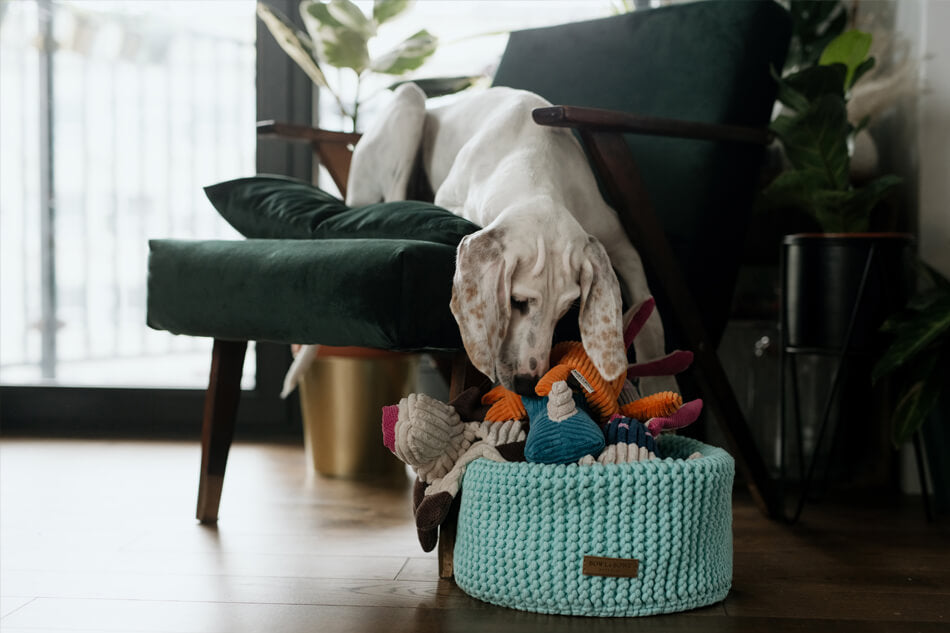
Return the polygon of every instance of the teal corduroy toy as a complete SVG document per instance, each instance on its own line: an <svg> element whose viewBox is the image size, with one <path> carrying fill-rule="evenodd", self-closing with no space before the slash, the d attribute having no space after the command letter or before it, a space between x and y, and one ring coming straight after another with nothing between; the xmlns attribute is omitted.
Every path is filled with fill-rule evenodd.
<svg viewBox="0 0 950 633"><path fill-rule="evenodd" d="M604 433L581 405L583 398L573 393L565 381L554 382L548 397L522 397L530 424L525 446L525 457L528 462L548 464L564 464L577 462L581 458L589 454L596 459L606 445Z"/></svg>

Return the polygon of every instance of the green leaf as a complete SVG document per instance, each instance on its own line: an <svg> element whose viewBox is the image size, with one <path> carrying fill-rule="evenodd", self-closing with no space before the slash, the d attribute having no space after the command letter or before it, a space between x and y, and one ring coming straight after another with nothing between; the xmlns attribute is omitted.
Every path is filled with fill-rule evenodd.
<svg viewBox="0 0 950 633"><path fill-rule="evenodd" d="M814 65L820 54L829 42L843 31L847 22L847 13L842 2L825 0L791 0L789 10L792 20L793 33L791 47L785 68L810 66Z"/></svg>
<svg viewBox="0 0 950 633"><path fill-rule="evenodd" d="M824 232L858 232L867 230L870 214L875 205L903 181L897 176L884 176L859 189L827 189L827 175L820 169L811 167L783 171L762 191L759 203L760 209L776 212L795 210L812 215L819 223Z"/></svg>
<svg viewBox="0 0 950 633"><path fill-rule="evenodd" d="M370 66L373 71L386 74L398 75L420 67L428 57L434 53L438 45L438 39L423 29L408 38L387 53L372 61Z"/></svg>
<svg viewBox="0 0 950 633"><path fill-rule="evenodd" d="M823 188L843 190L849 187L849 158L847 144L847 136L850 129L844 99L837 95L827 94L821 96L804 111L796 116L781 115L772 123L771 128L781 140L787 157L795 169L815 170L823 175Z"/></svg>
<svg viewBox="0 0 950 633"><path fill-rule="evenodd" d="M793 91L804 100L804 104L800 103L795 105L782 101L788 106L799 112L806 109L808 103L816 100L823 95L832 95L844 98L843 85L847 69L844 65L836 64L825 66L814 66L792 74L782 80L786 86L785 91ZM783 94L780 86L779 99Z"/></svg>
<svg viewBox="0 0 950 633"><path fill-rule="evenodd" d="M933 301L924 311L912 312L897 324L891 324L890 328L896 332L896 337L872 370L872 381L876 381L908 363L931 344L940 339L945 347L950 344L950 294ZM943 349L944 354L950 354L949 349Z"/></svg>
<svg viewBox="0 0 950 633"><path fill-rule="evenodd" d="M343 24L334 18L329 11L328 5L320 0L302 0L299 6L299 11L309 31L314 20L316 21L318 26L324 26L336 28L343 28Z"/></svg>
<svg viewBox="0 0 950 633"><path fill-rule="evenodd" d="M908 302L907 309L912 312L922 312L928 310L935 303L944 298L948 294L945 289L937 287L932 287L928 290L924 291L920 291ZM896 329L897 324L892 324L893 329ZM901 319L894 319L899 323Z"/></svg>
<svg viewBox="0 0 950 633"><path fill-rule="evenodd" d="M841 34L829 42L819 58L819 65L824 66L835 64L842 64L846 66L847 72L842 88L847 90L853 83L853 77L857 69L864 64L870 49L872 38L871 34L856 30L850 30Z"/></svg>
<svg viewBox="0 0 950 633"><path fill-rule="evenodd" d="M759 201L759 208L766 211L779 212L797 211L815 217L824 232L843 232L848 230L848 219L842 212L853 195L852 191L829 189L825 188L826 178L825 173L815 169L792 169L781 173L762 191Z"/></svg>
<svg viewBox="0 0 950 633"><path fill-rule="evenodd" d="M793 209L810 212L813 201L814 193L822 188L825 182L825 175L818 170L802 169L791 169L780 173L762 192L762 201L767 209L778 211Z"/></svg>
<svg viewBox="0 0 950 633"><path fill-rule="evenodd" d="M303 70L314 83L320 86L327 87L327 80L318 64L314 44L306 34L298 30L288 18L278 11L259 1L257 5L257 14L273 36L278 44Z"/></svg>
<svg viewBox="0 0 950 633"><path fill-rule="evenodd" d="M858 82L862 76L873 68L876 62L874 57L869 57L856 67L847 88L849 89Z"/></svg>
<svg viewBox="0 0 950 633"><path fill-rule="evenodd" d="M899 447L913 436L923 424L935 406L950 380L950 360L945 355L941 360L939 352L930 353L908 371L903 381L900 382L900 396L892 415L892 440L895 447Z"/></svg>
<svg viewBox="0 0 950 633"><path fill-rule="evenodd" d="M359 74L369 66L369 56L367 42L369 37L364 31L351 28L340 21L330 10L330 5L319 1L305 0L300 5L301 14L317 50L317 56L320 61L337 68L350 68ZM333 0L336 4L340 0Z"/></svg>
<svg viewBox="0 0 950 633"><path fill-rule="evenodd" d="M808 105L808 100L806 96L796 89L784 78L777 73L774 68L770 68L771 73L776 82L778 88L777 97L778 101L792 110L798 112L807 109Z"/></svg>
<svg viewBox="0 0 950 633"><path fill-rule="evenodd" d="M950 296L950 282L937 271L921 260L917 260L917 291L910 299L904 309L896 314L889 317L881 327L879 331L895 333L903 323L918 318L917 313L928 311L933 304Z"/></svg>
<svg viewBox="0 0 950 633"><path fill-rule="evenodd" d="M377 24L381 24L403 13L411 4L411 0L375 0L373 8L373 17Z"/></svg>
<svg viewBox="0 0 950 633"><path fill-rule="evenodd" d="M842 233L867 231L869 218L866 212L863 216L854 204L855 194L852 190L817 190L813 196L813 215L818 219L823 231L830 233Z"/></svg>
<svg viewBox="0 0 950 633"><path fill-rule="evenodd" d="M354 3L349 0L331 0L326 6L329 13L332 17L344 27L361 34L366 39L368 39L376 34L376 30L375 23L367 18L359 8Z"/></svg>
<svg viewBox="0 0 950 633"><path fill-rule="evenodd" d="M845 232L859 232L868 230L868 223L873 209L884 199L893 193L903 182L902 178L895 175L886 175L878 178L857 189L852 190L851 194L844 203L841 212L846 222Z"/></svg>
<svg viewBox="0 0 950 633"><path fill-rule="evenodd" d="M464 76L435 78L415 79L396 82L387 87L392 91L399 86L408 83L415 83L425 94L427 98L437 97L457 93L470 87L483 77L479 75L474 76Z"/></svg>

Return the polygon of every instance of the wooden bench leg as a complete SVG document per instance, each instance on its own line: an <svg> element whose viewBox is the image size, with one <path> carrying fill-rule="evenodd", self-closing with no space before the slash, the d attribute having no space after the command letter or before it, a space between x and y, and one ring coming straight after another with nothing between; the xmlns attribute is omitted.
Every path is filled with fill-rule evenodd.
<svg viewBox="0 0 950 633"><path fill-rule="evenodd" d="M202 456L196 517L201 523L213 523L217 521L218 512L228 454L233 439L238 402L240 398L240 386L247 341L228 341L215 339L214 343L209 383L205 400L202 433Z"/></svg>
<svg viewBox="0 0 950 633"><path fill-rule="evenodd" d="M454 550L456 539L457 524L459 511L459 507L458 498L456 498L448 514L439 528L438 553L439 577L442 579L452 579L454 576Z"/></svg>

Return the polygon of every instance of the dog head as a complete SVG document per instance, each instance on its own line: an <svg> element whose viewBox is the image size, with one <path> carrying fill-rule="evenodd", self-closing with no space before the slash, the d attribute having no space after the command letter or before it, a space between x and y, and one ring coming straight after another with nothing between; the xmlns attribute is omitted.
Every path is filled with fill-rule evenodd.
<svg viewBox="0 0 950 633"><path fill-rule="evenodd" d="M552 244L538 236L534 241L521 234L517 240L509 228L491 227L465 237L459 246L450 307L458 323L465 348L473 365L488 377L519 393L533 395L536 381L547 372L554 328L575 301L580 300L579 326L584 346L599 372L611 380L627 369L622 333L621 299L618 282L603 246L595 239L584 234Z"/></svg>

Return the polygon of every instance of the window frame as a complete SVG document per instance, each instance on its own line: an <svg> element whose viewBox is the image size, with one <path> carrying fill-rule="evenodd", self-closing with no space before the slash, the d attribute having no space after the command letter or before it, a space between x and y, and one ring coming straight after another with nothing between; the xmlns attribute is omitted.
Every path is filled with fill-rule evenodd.
<svg viewBox="0 0 950 633"><path fill-rule="evenodd" d="M119 437L186 437L200 435L205 389L186 389L40 385L0 385L0 428L4 435L106 436ZM281 400L279 396L283 377L291 358L289 346L259 342L255 345L256 377L254 389L242 391L236 426L238 436L271 437L299 436L301 432L299 405L296 398ZM256 20L256 120L272 119L310 125L315 111L315 93L311 81L279 47L260 20ZM307 145L264 140L257 143L256 168L259 173L275 173L309 180L313 173L312 153ZM296 21L302 29L296 0L270 0L270 4ZM210 375L211 357L209 352L208 365Z"/></svg>

